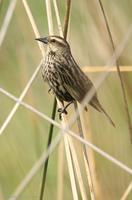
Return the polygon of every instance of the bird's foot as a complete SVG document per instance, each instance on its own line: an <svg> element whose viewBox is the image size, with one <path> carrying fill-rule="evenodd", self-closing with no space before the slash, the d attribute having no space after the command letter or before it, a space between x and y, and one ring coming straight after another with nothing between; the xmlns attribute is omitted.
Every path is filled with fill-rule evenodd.
<svg viewBox="0 0 132 200"><path fill-rule="evenodd" d="M59 114L59 118L61 121L62 117L62 114L66 114L67 116L68 112L66 110L71 103L73 103L73 101L72 101L68 103L65 107L61 108L58 109Z"/></svg>
<svg viewBox="0 0 132 200"><path fill-rule="evenodd" d="M66 108L59 108L58 110L59 114L59 118L61 121L62 117L62 114L66 114L67 115L68 114L66 110Z"/></svg>

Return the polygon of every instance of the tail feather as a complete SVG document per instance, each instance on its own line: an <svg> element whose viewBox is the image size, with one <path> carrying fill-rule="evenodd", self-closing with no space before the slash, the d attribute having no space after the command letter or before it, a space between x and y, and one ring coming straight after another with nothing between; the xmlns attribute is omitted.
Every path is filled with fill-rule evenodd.
<svg viewBox="0 0 132 200"><path fill-rule="evenodd" d="M97 98L97 101L91 101L90 104L92 106L97 110L102 113L104 114L104 115L109 121L112 125L114 127L116 127L115 124L111 118L104 109L98 100Z"/></svg>
<svg viewBox="0 0 132 200"><path fill-rule="evenodd" d="M115 124L111 118L106 112L101 105L101 110L104 115L106 116L109 121L113 126L114 127L116 127Z"/></svg>

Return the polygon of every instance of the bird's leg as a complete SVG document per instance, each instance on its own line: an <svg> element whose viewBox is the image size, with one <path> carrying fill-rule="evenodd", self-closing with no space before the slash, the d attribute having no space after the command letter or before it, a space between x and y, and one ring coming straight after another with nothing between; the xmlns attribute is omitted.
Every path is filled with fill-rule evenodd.
<svg viewBox="0 0 132 200"><path fill-rule="evenodd" d="M67 109L69 105L73 103L73 101L72 101L68 103L65 107L61 108L58 109L59 114L60 112L59 117L61 121L62 118L62 114L67 114L66 108ZM64 107L64 102L63 105Z"/></svg>
<svg viewBox="0 0 132 200"><path fill-rule="evenodd" d="M61 121L62 117L62 114L67 114L67 112L64 108L64 102L62 101L60 101L62 105L62 107L60 109L59 107L57 111L59 112L59 118Z"/></svg>

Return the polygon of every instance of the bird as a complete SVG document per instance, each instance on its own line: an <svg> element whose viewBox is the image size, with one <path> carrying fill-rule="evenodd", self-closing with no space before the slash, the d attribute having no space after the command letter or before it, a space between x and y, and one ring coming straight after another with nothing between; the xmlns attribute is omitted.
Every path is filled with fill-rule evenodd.
<svg viewBox="0 0 132 200"><path fill-rule="evenodd" d="M46 47L45 59L42 65L42 74L44 81L48 83L49 87L49 92L53 92L57 98L62 104L63 108L59 108L58 111L60 114L60 120L61 118L62 113L67 114L67 110L66 110L68 106L76 101L80 103L82 102L88 92L92 89L94 90L94 94L89 103L91 106L101 113L103 113L112 125L115 127L115 125L112 119L111 118L104 109L98 99L96 90L92 82L88 77L77 64L72 55L69 43L62 37L56 35L52 35L46 37L36 38L36 40L43 43ZM68 104L64 107L64 102L68 102ZM86 104L85 109L87 112L87 106Z"/></svg>

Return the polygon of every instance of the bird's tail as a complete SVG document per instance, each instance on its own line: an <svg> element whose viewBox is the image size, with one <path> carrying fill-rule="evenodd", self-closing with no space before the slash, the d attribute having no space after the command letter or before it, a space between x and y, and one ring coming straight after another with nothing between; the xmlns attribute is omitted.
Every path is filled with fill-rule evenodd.
<svg viewBox="0 0 132 200"><path fill-rule="evenodd" d="M105 115L105 116L113 126L114 127L116 127L115 124L111 118L104 109L98 100L96 101L98 102L92 101L89 103L97 110Z"/></svg>

